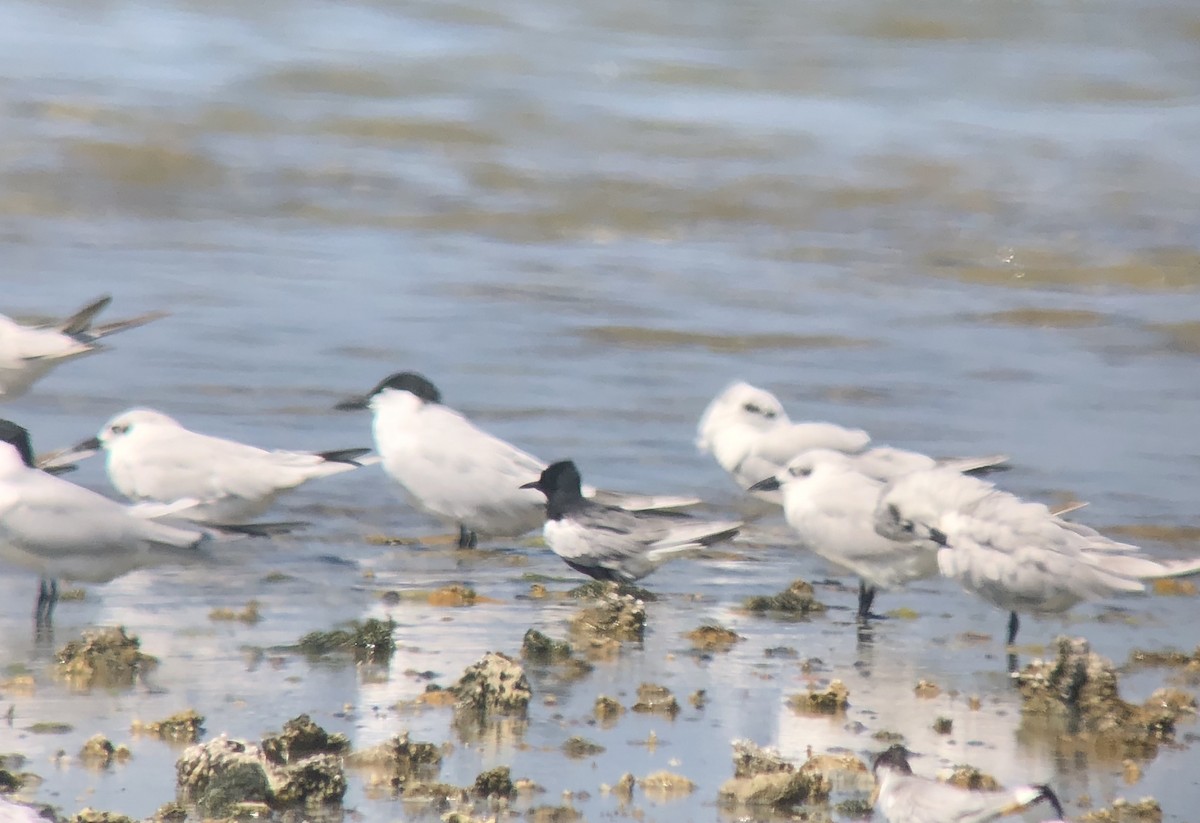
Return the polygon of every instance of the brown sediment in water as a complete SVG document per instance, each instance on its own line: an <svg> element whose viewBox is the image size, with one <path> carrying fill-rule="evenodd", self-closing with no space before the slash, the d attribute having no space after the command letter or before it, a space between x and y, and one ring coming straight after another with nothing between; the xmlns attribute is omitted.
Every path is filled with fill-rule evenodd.
<svg viewBox="0 0 1200 823"><path fill-rule="evenodd" d="M584 330L584 335L593 341L604 344L640 348L683 348L700 347L716 352L733 353L760 350L789 350L841 348L858 348L873 345L871 341L837 335L805 335L782 333L736 334L697 333L689 331L611 325L592 327Z"/></svg>
<svg viewBox="0 0 1200 823"><path fill-rule="evenodd" d="M250 625L256 624L261 621L262 617L260 610L261 604L256 600L249 600L241 610L223 607L214 608L208 615L210 621L240 622Z"/></svg>
<svg viewBox="0 0 1200 823"><path fill-rule="evenodd" d="M157 665L157 659L141 653L139 638L126 634L124 627L84 630L81 640L68 642L57 654L56 675L65 680L73 687L78 689L131 687L141 673Z"/></svg>

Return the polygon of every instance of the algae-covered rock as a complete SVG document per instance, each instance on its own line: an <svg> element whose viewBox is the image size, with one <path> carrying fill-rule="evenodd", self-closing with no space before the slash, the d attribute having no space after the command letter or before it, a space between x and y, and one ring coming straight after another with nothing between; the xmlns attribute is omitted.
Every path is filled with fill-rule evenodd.
<svg viewBox="0 0 1200 823"><path fill-rule="evenodd" d="M1160 743L1173 740L1176 722L1181 715L1194 713L1195 705L1188 695L1177 690L1159 690L1141 707L1123 700L1119 693L1117 673L1110 660L1092 652L1086 639L1059 637L1053 642L1054 658L1047 660L1035 660L1014 676L1022 697L1022 713L1027 734L1050 734L1060 748L1085 746L1116 758L1153 756Z"/></svg>
<svg viewBox="0 0 1200 823"><path fill-rule="evenodd" d="M767 807L775 809L785 809L794 805L820 803L827 801L832 788L829 778L815 769L799 770L772 750L760 748L750 741L734 741L734 776L719 788L717 804L724 807Z"/></svg>
<svg viewBox="0 0 1200 823"><path fill-rule="evenodd" d="M521 656L530 662L542 665L549 665L567 660L572 656L572 648L568 642L554 640L534 629L530 628L524 635L522 645Z"/></svg>
<svg viewBox="0 0 1200 823"><path fill-rule="evenodd" d="M194 745L185 750L176 764L177 790L182 802L196 805L203 814L217 818L227 816L235 804L247 801L266 802L271 796L271 790L264 762L257 747L222 736L206 743Z"/></svg>
<svg viewBox="0 0 1200 823"><path fill-rule="evenodd" d="M1083 815L1078 818L1079 823L1161 823L1163 814L1160 804L1154 798L1145 798L1136 802L1130 802L1123 799L1117 799L1111 808L1093 811Z"/></svg>
<svg viewBox="0 0 1200 823"><path fill-rule="evenodd" d="M82 747L79 756L80 761L90 768L97 769L103 769L115 762L124 762L132 756L128 747L123 745L117 746L102 734L97 734L87 740Z"/></svg>
<svg viewBox="0 0 1200 823"><path fill-rule="evenodd" d="M293 760L269 771L273 796L270 805L275 808L299 805L339 803L346 792L347 786L340 758L332 754L316 754Z"/></svg>
<svg viewBox="0 0 1200 823"><path fill-rule="evenodd" d="M581 813L569 806L554 806L544 805L532 808L526 812L526 818L534 823L573 823L583 819Z"/></svg>
<svg viewBox="0 0 1200 823"><path fill-rule="evenodd" d="M23 776L7 768L0 768L0 794L10 794L18 791L23 787L25 780Z"/></svg>
<svg viewBox="0 0 1200 823"><path fill-rule="evenodd" d="M570 589L567 593L567 597L574 599L589 600L602 599L612 596L619 596L624 595L643 602L655 602L658 598L654 593L646 589L627 583L592 580Z"/></svg>
<svg viewBox="0 0 1200 823"><path fill-rule="evenodd" d="M568 758L577 759L581 759L593 756L601 753L605 751L605 747L580 736L573 736L562 744L562 751Z"/></svg>
<svg viewBox="0 0 1200 823"><path fill-rule="evenodd" d="M743 639L740 635L718 624L706 624L696 628L686 635L694 648L700 651L709 652L724 652L729 650L738 642Z"/></svg>
<svg viewBox="0 0 1200 823"><path fill-rule="evenodd" d="M521 666L511 658L499 652L488 652L480 661L468 667L452 690L457 698L456 711L484 717L490 714L506 714L525 715L532 693L527 679Z"/></svg>
<svg viewBox="0 0 1200 823"><path fill-rule="evenodd" d="M787 589L777 595L767 596L753 596L744 601L744 608L751 613L762 615L774 615L790 617L802 617L811 614L824 612L826 607L816 599L813 587L806 581L799 579L792 582Z"/></svg>
<svg viewBox="0 0 1200 823"><path fill-rule="evenodd" d="M591 605L584 607L571 618L569 630L573 636L586 643L595 643L602 640L629 641L641 641L644 636L646 617L643 601L628 594L618 593L609 589Z"/></svg>
<svg viewBox="0 0 1200 823"><path fill-rule="evenodd" d="M619 718L621 714L625 711L624 707L616 700L610 697L603 695L599 695L596 699L593 710L594 716L603 724L610 724Z"/></svg>
<svg viewBox="0 0 1200 823"><path fill-rule="evenodd" d="M155 811L151 818L152 823L185 823L188 815L187 807L175 801L169 801Z"/></svg>
<svg viewBox="0 0 1200 823"><path fill-rule="evenodd" d="M68 642L57 654L56 674L77 688L106 688L131 687L141 673L150 669L158 663L154 657L140 653L140 642L137 638L126 634L124 627L85 630L80 640Z"/></svg>
<svg viewBox="0 0 1200 823"><path fill-rule="evenodd" d="M939 774L938 778L942 781L958 787L975 791L979 790L992 791L1002 788L999 782L993 777L970 765L961 764L956 766L947 774Z"/></svg>
<svg viewBox="0 0 1200 823"><path fill-rule="evenodd" d="M940 735L948 735L952 733L953 727L953 721L951 718L939 716L934 722L932 727L935 732Z"/></svg>
<svg viewBox="0 0 1200 823"><path fill-rule="evenodd" d="M187 709L159 721L147 723L135 720L132 724L131 731L135 734L157 737L168 742L183 743L193 743L198 741L203 733L204 717L193 709Z"/></svg>
<svg viewBox="0 0 1200 823"><path fill-rule="evenodd" d="M660 685L648 683L643 683L637 689L637 700L632 707L633 712L665 715L673 719L680 711L680 707L675 697L669 689Z"/></svg>
<svg viewBox="0 0 1200 823"><path fill-rule="evenodd" d="M348 750L349 742L345 735L338 733L330 734L313 722L307 714L302 714L284 723L281 733L268 735L263 738L261 748L263 754L269 762L279 765L294 763L305 758L320 754L340 755Z"/></svg>
<svg viewBox="0 0 1200 823"><path fill-rule="evenodd" d="M845 711L848 706L848 690L841 680L832 680L825 689L812 689L808 692L794 695L788 699L788 706L799 714L837 714Z"/></svg>
<svg viewBox="0 0 1200 823"><path fill-rule="evenodd" d="M407 732L374 747L352 753L346 759L346 765L355 768L363 768L384 772L390 785L394 788L400 788L414 779L427 779L437 774L442 764L442 753L439 747L431 743L411 740Z"/></svg>
<svg viewBox="0 0 1200 823"><path fill-rule="evenodd" d="M481 773L476 778L472 787L472 793L480 797L486 798L490 797L509 798L516 794L516 790L511 775L510 768L506 766L500 766Z"/></svg>
<svg viewBox="0 0 1200 823"><path fill-rule="evenodd" d="M374 618L370 618L363 622L353 621L346 629L335 629L327 632L315 631L304 635L298 642L297 646L301 652L311 657L319 657L331 654L351 654L358 662L386 663L395 651L395 642L393 634L396 624L391 620L382 621Z"/></svg>

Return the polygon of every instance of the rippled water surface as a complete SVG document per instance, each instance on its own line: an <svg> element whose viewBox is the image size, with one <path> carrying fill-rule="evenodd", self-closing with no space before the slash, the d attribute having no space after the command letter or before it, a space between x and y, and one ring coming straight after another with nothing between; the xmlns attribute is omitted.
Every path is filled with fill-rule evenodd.
<svg viewBox="0 0 1200 823"><path fill-rule="evenodd" d="M866 427L879 441L944 454L1007 452L1014 460L1001 485L1032 498L1071 493L1091 502L1079 519L1132 536L1163 557L1197 552L1200 393L1200 9L1183 0L1066 2L673 2L584 4L545 0L376 3L2 2L0 14L0 237L6 314L62 315L102 292L114 294L113 316L167 308L174 316L114 339L111 352L64 366L3 412L30 427L41 451L75 442L133 403L165 409L193 428L266 446L323 449L370 444L367 416L331 412L334 401L402 368L426 372L455 408L544 458L573 457L599 486L699 494L718 512L752 514L717 467L693 448L695 422L711 395L739 377L777 392L793 415ZM1193 819L1200 768L1189 725L1127 786L1120 763L1055 757L1053 744L1020 726L1019 701L1003 672L1002 614L937 582L882 596L883 607L917 614L880 623L870 643L855 638L851 577L789 547L781 518L767 514L737 553L672 564L653 577L647 640L574 684L531 670L535 698L527 728L480 742L456 739L445 710L394 709L424 690L427 670L444 686L488 649L515 652L530 625L561 638L574 603L527 599L532 574L564 592L576 579L531 539L468 555L433 546L373 546L368 535L430 536L438 526L407 507L377 467L309 485L274 513L315 523L303 536L237 547L227 567L135 573L60 606L55 644L35 642L29 616L35 581L8 571L0 581L0 666L35 676L33 692L1 687L0 751L21 751L45 782L29 795L71 814L86 805L145 817L173 796L175 750L129 733L130 722L197 707L209 732L255 738L302 711L365 746L407 729L418 739L456 742L441 776L460 785L500 763L546 788L532 803L559 803L565 791L587 819L638 813L652 820L717 820L716 787L732 774L730 741L745 736L801 761L807 750L877 752L876 730L903 732L923 771L969 761L1007 782L1040 779L1058 786L1072 809L1154 794L1172 821ZM1196 597L1155 597L1078 608L1066 621L1026 621L1022 640L1036 645L1069 630L1121 663L1133 647L1196 647ZM52 649L88 626L124 624L163 664L134 691L74 693L50 676ZM392 616L400 651L384 674L264 650L348 619ZM603 692L629 705L643 680L709 699L673 720L630 714L610 729L591 724L591 704ZM751 618L736 608L748 594L775 592L795 576L816 580L829 614L800 624ZM698 783L695 794L668 802L637 794L626 808L599 786L666 768ZM835 676L850 687L849 714L831 721L794 715L785 697ZM380 823L421 814L352 776L345 820ZM131 762L96 773L73 758L96 731L133 746ZM716 620L746 638L728 653L697 657L682 634ZM466 582L491 601L458 609L428 606L419 591ZM212 608L260 601L264 620L253 626L209 620ZM558 746L579 733L607 747L595 758L564 760ZM1160 670L1126 678L1125 695L1140 701L1168 677ZM28 727L50 719L73 725L65 735L34 735ZM73 477L108 491L95 460ZM912 693L922 677L944 688L932 702ZM932 733L937 716L954 719L953 735Z"/></svg>

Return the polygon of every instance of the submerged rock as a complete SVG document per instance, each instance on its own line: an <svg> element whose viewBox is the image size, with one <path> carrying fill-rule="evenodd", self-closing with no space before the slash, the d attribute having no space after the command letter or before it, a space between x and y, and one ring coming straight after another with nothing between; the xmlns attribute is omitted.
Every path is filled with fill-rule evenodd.
<svg viewBox="0 0 1200 823"><path fill-rule="evenodd" d="M521 666L511 658L499 652L489 652L477 662L468 667L461 678L451 689L457 698L456 712L469 713L481 718L494 714L525 715L532 695L528 681Z"/></svg>
<svg viewBox="0 0 1200 823"><path fill-rule="evenodd" d="M318 657L335 653L352 654L355 660L361 662L386 663L395 651L395 642L393 634L396 624L393 620L382 621L372 617L363 622L354 621L345 629L336 629L324 632L316 631L304 635L298 642L297 646L301 652L311 657Z"/></svg>
<svg viewBox="0 0 1200 823"><path fill-rule="evenodd" d="M692 793L697 787L692 781L681 775L663 770L649 774L637 782L648 797L661 800L676 798Z"/></svg>
<svg viewBox="0 0 1200 823"><path fill-rule="evenodd" d="M582 815L571 806L546 806L533 807L526 813L526 817L533 823L572 823L582 819Z"/></svg>
<svg viewBox="0 0 1200 823"><path fill-rule="evenodd" d="M593 756L605 752L605 747L580 736L573 736L562 744L562 751L568 758L577 759L581 759Z"/></svg>
<svg viewBox="0 0 1200 823"><path fill-rule="evenodd" d="M1021 694L1023 719L1028 722L1026 734L1050 734L1061 748L1086 746L1118 758L1154 756L1160 743L1173 740L1176 723L1180 716L1195 713L1195 700L1179 690L1161 690L1139 707L1120 698L1116 669L1108 659L1092 652L1086 639L1059 637L1054 642L1055 656L1049 660L1035 660L1014 676Z"/></svg>
<svg viewBox="0 0 1200 823"><path fill-rule="evenodd" d="M383 772L392 788L401 788L413 780L431 778L440 771L443 757L439 747L431 743L411 740L406 732L374 747L352 753L346 759L346 765L355 768L370 769Z"/></svg>
<svg viewBox="0 0 1200 823"><path fill-rule="evenodd" d="M734 741L734 777L724 783L718 791L717 804L724 807L765 807L783 809L802 804L823 803L829 798L832 787L829 779L817 769L799 770L773 750L762 748L748 741Z"/></svg>
<svg viewBox="0 0 1200 823"><path fill-rule="evenodd" d="M85 689L95 687L109 688L120 687L131 687L141 673L157 665L156 658L140 653L140 642L137 637L127 635L123 627L84 630L81 639L67 643L57 654L56 674L76 687Z"/></svg>
<svg viewBox="0 0 1200 823"><path fill-rule="evenodd" d="M738 642L743 639L740 635L718 624L708 624L697 627L686 635L695 649L706 652L724 652L729 650Z"/></svg>
<svg viewBox="0 0 1200 823"><path fill-rule="evenodd" d="M125 815L116 813L99 811L89 808L85 808L69 819L69 823L136 823L133 819Z"/></svg>
<svg viewBox="0 0 1200 823"><path fill-rule="evenodd" d="M135 720L131 727L133 733L157 737L166 741L181 743L196 743L203 734L204 717L193 709L187 709L157 722L147 723Z"/></svg>
<svg viewBox="0 0 1200 823"><path fill-rule="evenodd" d="M633 712L665 715L673 719L680 711L680 707L675 697L669 689L660 685L648 683L643 683L637 689L637 701L632 707Z"/></svg>
<svg viewBox="0 0 1200 823"><path fill-rule="evenodd" d="M88 768L103 769L115 762L124 762L132 756L128 747L123 745L117 746L102 734L97 734L85 742L79 754L79 758Z"/></svg>
<svg viewBox="0 0 1200 823"><path fill-rule="evenodd" d="M521 655L523 659L536 666L554 667L559 678L564 681L575 681L589 674L593 668L591 664L575 656L574 650L569 642L554 640L531 627L526 633L523 639Z"/></svg>
<svg viewBox="0 0 1200 823"><path fill-rule="evenodd" d="M570 589L567 593L568 597L575 599L603 599L614 595L618 596L623 595L645 602L655 602L658 598L654 593L648 590L631 584L593 580Z"/></svg>
<svg viewBox="0 0 1200 823"><path fill-rule="evenodd" d="M807 693L794 695L788 699L788 706L798 713L805 714L837 714L845 711L848 706L848 689L841 681L835 679L824 689L812 689Z"/></svg>
<svg viewBox="0 0 1200 823"><path fill-rule="evenodd" d="M799 579L792 582L786 590L774 596L754 596L744 600L744 608L751 613L760 614L774 614L783 616L800 617L825 611L826 607L816 599L813 587L806 581Z"/></svg>
<svg viewBox="0 0 1200 823"><path fill-rule="evenodd" d="M624 713L625 709L618 701L610 697L603 695L599 695L596 699L593 710L594 716L603 724L610 724L615 721Z"/></svg>

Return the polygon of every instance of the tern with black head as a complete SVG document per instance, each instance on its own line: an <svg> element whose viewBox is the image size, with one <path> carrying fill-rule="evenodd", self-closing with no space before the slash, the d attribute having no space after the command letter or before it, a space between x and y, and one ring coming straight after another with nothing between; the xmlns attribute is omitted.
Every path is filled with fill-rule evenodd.
<svg viewBox="0 0 1200 823"><path fill-rule="evenodd" d="M782 505L783 499L778 490L751 487L755 484L780 472L792 459L809 450L824 449L858 456L856 467L862 473L879 480L886 481L911 471L944 465L959 471L975 471L996 466L1008 460L1004 455L992 455L976 458L951 458L940 460L915 452L889 447L868 448L872 438L866 431L824 422L792 422L777 396L768 391L740 381L728 386L709 403L699 420L696 444L702 453L710 453L740 488L770 502Z"/></svg>
<svg viewBox="0 0 1200 823"><path fill-rule="evenodd" d="M1028 785L1006 790L984 791L967 789L914 774L908 760L910 753L902 745L895 745L875 757L872 767L876 783L871 802L889 823L984 823L1023 811L1038 803L1047 802L1062 818L1062 808L1054 792L1047 785Z"/></svg>
<svg viewBox="0 0 1200 823"><path fill-rule="evenodd" d="M415 506L459 530L459 547L475 547L479 536L515 537L540 527L545 521L545 499L536 492L519 486L542 471L545 462L472 424L464 415L442 404L442 394L430 380L414 372L398 372L383 379L368 394L349 398L335 407L342 410L369 408L373 414L372 426L376 447L387 473L404 489ZM584 487L583 494L630 509L674 508L695 504L696 498L630 495Z"/></svg>
<svg viewBox="0 0 1200 823"><path fill-rule="evenodd" d="M1081 601L1144 592L1146 581L1200 574L1200 559L1158 561L1141 553L1137 546L1113 541L1089 526L1064 520L1042 504L1025 501L984 481L942 468L904 475L883 490L875 510L875 530L884 537L900 541L932 541L938 544L937 561L941 574L958 582L965 589L1009 613L1007 644L1013 645L1019 626L1018 613L1052 614L1065 612Z"/></svg>
<svg viewBox="0 0 1200 823"><path fill-rule="evenodd" d="M655 512L634 512L585 499L581 490L581 477L575 464L568 460L553 463L542 471L537 480L525 484L520 488L540 491L545 497L546 518L543 533L549 547L572 568L597 580L630 583L648 575L670 558L733 538L742 526L740 522L705 522L686 517L665 515Z"/></svg>
<svg viewBox="0 0 1200 823"><path fill-rule="evenodd" d="M111 297L104 296L88 304L64 320L54 323L26 326L0 314L0 402L16 399L27 392L36 382L61 363L103 350L98 341L115 333L140 326L168 315L158 311L99 326L93 326L94 319L111 301Z"/></svg>
<svg viewBox="0 0 1200 823"><path fill-rule="evenodd" d="M178 517L210 525L244 524L262 515L280 495L314 479L340 474L379 460L365 457L371 449L357 448L323 452L269 450L189 430L167 414L147 408L135 408L120 413L105 423L96 437L84 441L57 459L79 459L101 449L105 452L107 474L114 487L131 501L170 504L184 499L196 502Z"/></svg>

